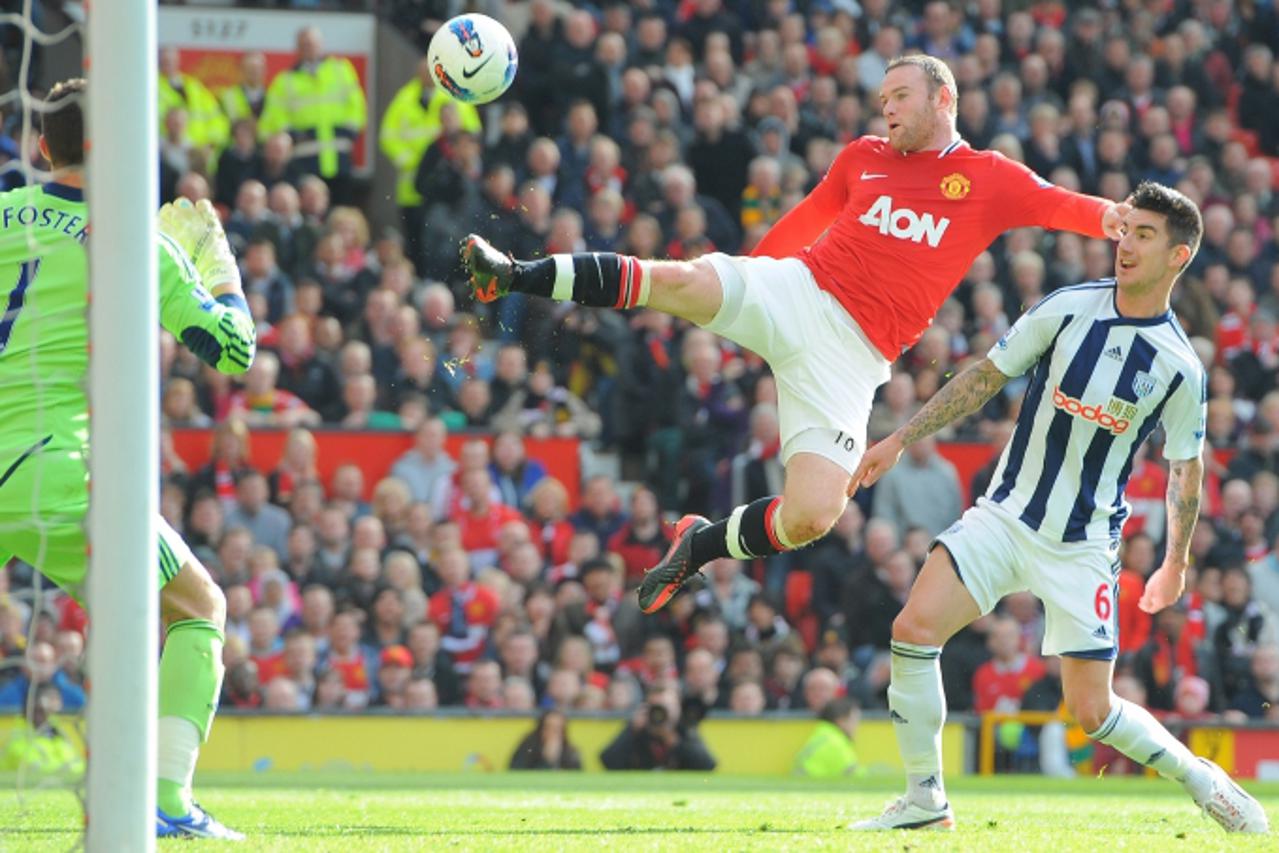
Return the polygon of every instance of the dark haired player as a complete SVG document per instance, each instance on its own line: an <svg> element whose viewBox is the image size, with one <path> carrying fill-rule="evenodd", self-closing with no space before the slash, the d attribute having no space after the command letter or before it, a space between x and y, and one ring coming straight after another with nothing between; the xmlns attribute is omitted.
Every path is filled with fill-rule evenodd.
<svg viewBox="0 0 1279 853"><path fill-rule="evenodd" d="M1043 601L1046 618L1042 653L1061 656L1061 678L1067 710L1092 738L1182 784L1198 805L1229 832L1268 832L1266 812L1216 764L1195 756L1145 709L1112 693L1112 676L1118 644L1117 579L1121 528L1130 511L1124 493L1137 449L1159 423L1165 430L1164 456L1169 460L1167 552L1162 566L1151 575L1139 605L1148 614L1167 608L1181 597L1201 492L1206 392L1205 371L1170 308L1171 289L1199 246L1203 224L1197 207L1180 192L1145 182L1133 192L1116 253L1115 278L1060 288L1023 315L985 357L945 385L908 423L866 452L852 480L853 487L872 485L898 461L905 447L976 411L1013 377L1032 372L1017 423L984 497L937 540L892 630L889 706L908 778L907 791L878 817L854 825L854 829L954 828L954 818L942 784L940 741L945 712L939 657L945 641L1011 593L1028 589Z"/></svg>

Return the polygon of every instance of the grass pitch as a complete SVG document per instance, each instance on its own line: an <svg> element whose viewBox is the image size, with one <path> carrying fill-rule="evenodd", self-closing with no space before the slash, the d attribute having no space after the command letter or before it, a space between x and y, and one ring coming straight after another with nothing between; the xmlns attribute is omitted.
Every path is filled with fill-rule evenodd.
<svg viewBox="0 0 1279 853"><path fill-rule="evenodd" d="M874 815L902 788L898 779L876 778L836 784L784 779L753 779L664 773L607 775L527 774L382 775L326 773L272 775L204 774L197 789L201 802L226 823L247 833L252 849L276 851L565 850L907 850L1038 851L1187 851L1279 849L1279 837L1229 837L1197 811L1178 786L1158 780L1126 779L1049 780L1035 777L956 778L947 785L959 826L955 833L857 834L844 829L851 820ZM80 844L82 819L77 800L66 790L30 790L19 796L11 779L0 778L0 850L71 850ZM1248 786L1266 806L1273 824L1279 822L1279 783Z"/></svg>

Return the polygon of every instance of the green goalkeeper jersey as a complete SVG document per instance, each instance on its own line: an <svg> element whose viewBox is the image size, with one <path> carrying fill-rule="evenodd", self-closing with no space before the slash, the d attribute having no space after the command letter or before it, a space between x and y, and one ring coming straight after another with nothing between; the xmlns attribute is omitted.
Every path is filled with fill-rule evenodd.
<svg viewBox="0 0 1279 853"><path fill-rule="evenodd" d="M0 475L32 450L83 455L88 441L88 403L85 390L88 366L88 276L85 243L88 236L87 211L80 188L53 183L0 194L0 340L0 399L4 400L0 426ZM254 326L241 296L212 297L203 287L188 254L171 239L161 233L157 237L160 313L163 326L208 364L225 373L243 373L251 363L255 349ZM131 299L134 295L99 293L96 298Z"/></svg>

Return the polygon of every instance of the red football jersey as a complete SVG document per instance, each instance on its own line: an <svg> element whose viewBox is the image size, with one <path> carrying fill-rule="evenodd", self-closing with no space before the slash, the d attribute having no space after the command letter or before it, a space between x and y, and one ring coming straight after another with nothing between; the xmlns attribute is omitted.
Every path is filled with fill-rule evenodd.
<svg viewBox="0 0 1279 853"><path fill-rule="evenodd" d="M997 710L1007 712L1018 710L1023 696L1029 687L1045 675L1046 670L1041 659L1029 655L1023 655L1011 665L1002 666L993 660L987 661L976 670L973 677L973 698L974 710L980 712Z"/></svg>
<svg viewBox="0 0 1279 853"><path fill-rule="evenodd" d="M1122 569L1118 577L1118 616L1119 652L1124 653L1138 650L1145 644L1150 634L1152 622L1151 616L1140 609L1138 605L1145 588L1145 580L1138 572L1128 569Z"/></svg>
<svg viewBox="0 0 1279 853"><path fill-rule="evenodd" d="M441 647L451 658L459 672L469 672L471 667L483 654L487 643L489 630L493 625L501 608L497 595L491 589L468 582L455 592L446 587L432 595L428 603L428 617L439 626L441 633ZM456 622L455 604L461 607L461 623Z"/></svg>
<svg viewBox="0 0 1279 853"><path fill-rule="evenodd" d="M1102 238L1101 218L1109 202L1055 187L1023 165L992 151L974 150L961 140L943 149L899 154L881 137L861 137L845 146L820 184L765 235L752 254L779 258L798 256L811 270L819 286L831 293L859 324L869 339L891 361L919 339L939 308L979 254L1004 231L1028 225L1067 230Z"/></svg>

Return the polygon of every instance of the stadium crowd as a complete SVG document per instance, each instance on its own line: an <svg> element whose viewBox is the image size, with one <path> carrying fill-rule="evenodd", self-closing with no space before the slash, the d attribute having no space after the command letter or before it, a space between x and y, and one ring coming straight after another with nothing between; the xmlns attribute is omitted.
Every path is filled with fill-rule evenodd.
<svg viewBox="0 0 1279 853"><path fill-rule="evenodd" d="M688 324L648 310L622 313L509 297L487 306L472 301L455 256L460 237L474 229L520 257L588 249L684 259L717 250L743 253L822 177L841 145L862 134L884 134L877 89L889 58L920 49L950 61L960 87L959 128L970 145L997 149L1060 185L1120 200L1143 178L1174 185L1204 208L1205 242L1174 294L1174 309L1210 372L1207 431L1213 455L1185 598L1152 618L1136 609L1144 578L1162 557L1166 473L1155 442L1133 467L1117 613L1121 651L1116 691L1179 718L1279 719L1279 64L1279 20L1269 5L1218 0L1099 3L836 0L696 0L569 6L536 0L509 7L522 61L513 92L482 112L448 100L421 65L379 117L369 114L344 60L326 57L315 30L301 31L295 76L309 77L323 106L292 113L254 54L244 60L244 85L212 94L165 52L161 148L167 197L212 198L223 210L259 330L260 356L241 384L212 372L167 338L162 349L164 426L214 428L213 459L191 471L165 442L163 511L227 591L225 707L284 711L437 708L632 712L661 705L673 716L820 709L841 695L883 708L890 628L934 536L986 487L994 460L965 485L931 441L920 443L815 546L755 564L717 560L702 585L653 618L641 617L629 589L667 547L671 514L725 510L781 489L775 385L759 358ZM1112 274L1113 247L1105 242L1025 228L1008 234L978 259L919 344L900 358L871 415L871 439L889 434L972 357L982 355L1026 308L1057 287ZM1026 592L956 636L941 659L951 709L1058 708L1057 661L1038 657L1043 612ZM0 607L0 654L30 662L1 671L0 700L57 677L69 702L83 678L76 607L38 612L30 650L22 602L10 595ZM414 446L386 472L346 465L321 483L312 427L412 432ZM619 460L623 477L588 476L579 503L525 451L525 436L569 436ZM380 121L379 146L396 168L397 228L371 233L371 205L351 171L350 140ZM1000 446L1010 433L1023 385L1016 382L949 437ZM289 429L284 455L267 471L248 464L252 431ZM394 20L433 18L436 5L404 1L382 7ZM20 159L30 146L6 135L0 158ZM466 434L456 459L445 451L446 435ZM31 583L19 565L0 584Z"/></svg>

